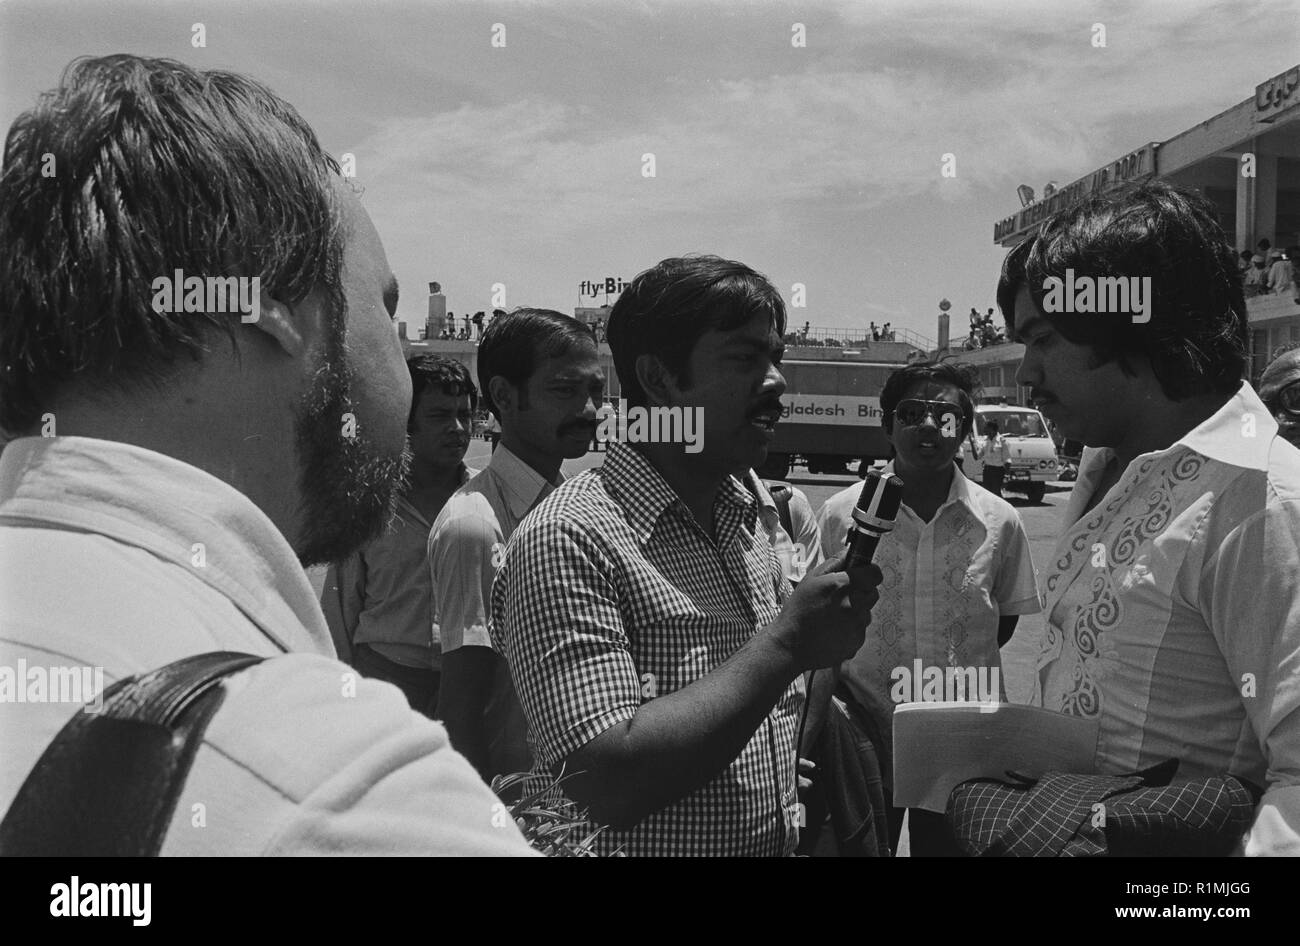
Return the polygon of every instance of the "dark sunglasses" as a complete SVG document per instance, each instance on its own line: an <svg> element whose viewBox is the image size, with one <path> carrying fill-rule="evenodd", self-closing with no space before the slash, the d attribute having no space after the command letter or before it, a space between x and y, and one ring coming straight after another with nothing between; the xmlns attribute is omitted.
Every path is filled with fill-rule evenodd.
<svg viewBox="0 0 1300 946"><path fill-rule="evenodd" d="M1300 379L1290 383L1270 398L1266 405L1272 414L1282 411L1294 418L1300 419Z"/></svg>
<svg viewBox="0 0 1300 946"><path fill-rule="evenodd" d="M963 415L960 406L948 402L913 399L908 398L899 402L894 411L894 416L900 424L907 426L920 426L928 415L933 417L936 425L942 428L951 424L955 428L960 428Z"/></svg>

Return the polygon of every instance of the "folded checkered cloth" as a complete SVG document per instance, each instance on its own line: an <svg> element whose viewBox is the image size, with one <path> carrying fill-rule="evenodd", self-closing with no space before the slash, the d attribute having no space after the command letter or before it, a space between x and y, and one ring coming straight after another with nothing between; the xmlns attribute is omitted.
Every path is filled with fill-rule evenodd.
<svg viewBox="0 0 1300 946"><path fill-rule="evenodd" d="M961 851L969 856L1225 856L1233 851L1250 825L1261 790L1249 782L1227 775L1172 783L1179 760L1171 760L1138 773L1122 776L1078 775L1050 771L1037 781L1022 778L1017 781L972 780L958 785L951 794L945 818Z"/></svg>

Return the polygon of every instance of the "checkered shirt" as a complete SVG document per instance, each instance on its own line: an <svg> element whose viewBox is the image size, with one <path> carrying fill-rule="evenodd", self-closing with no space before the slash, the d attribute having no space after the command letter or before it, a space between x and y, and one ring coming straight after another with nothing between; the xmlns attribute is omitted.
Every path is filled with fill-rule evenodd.
<svg viewBox="0 0 1300 946"><path fill-rule="evenodd" d="M527 718L538 771L550 770L603 731L632 717L644 702L680 690L717 667L776 617L789 589L752 496L733 477L724 482L715 501L716 545L703 531L669 485L645 459L623 443L612 444L602 466L573 477L527 517L513 535L493 588L492 641L507 660ZM801 680L795 679L736 759L712 780L628 830L605 829L596 843L603 854L621 850L630 856L777 856L790 854L797 843L795 779L796 731L804 694Z"/></svg>

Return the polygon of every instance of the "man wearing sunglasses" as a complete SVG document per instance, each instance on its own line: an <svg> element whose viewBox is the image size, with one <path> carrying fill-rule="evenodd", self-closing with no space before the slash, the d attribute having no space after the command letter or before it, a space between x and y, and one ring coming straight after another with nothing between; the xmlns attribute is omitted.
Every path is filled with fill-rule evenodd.
<svg viewBox="0 0 1300 946"><path fill-rule="evenodd" d="M1269 409L1246 381L1248 326L1240 272L1212 205L1200 196L1158 181L1097 194L1047 220L1038 235L1008 253L998 286L997 299L1012 336L1026 346L1016 383L1030 387L1033 402L1064 436L1086 444L1047 582L1047 626L1039 664L1038 698L1046 709L1099 720L1100 734L1093 768L1102 775L1130 774L1171 758L1179 760L1180 780L1233 774L1266 790L1243 842L1244 854L1300 854L1300 473L1300 454L1282 439ZM1116 285L1150 279L1141 319L1133 311L1067 312L1046 303L1051 281L1067 275Z"/></svg>
<svg viewBox="0 0 1300 946"><path fill-rule="evenodd" d="M867 734L881 757L887 802L892 795L892 717L895 705L913 700L916 692L901 682L915 675L916 660L925 668L971 667L991 685L988 693L923 694L924 698L971 699L1002 696L999 648L1011 638L1020 616L1041 610L1027 536L1017 512L1008 502L979 487L958 472L954 461L960 443L970 435L974 420L973 379L952 363L917 363L895 371L886 382L880 398L884 429L893 446L894 458L886 470L897 473L905 485L895 528L881 540L874 558L884 576L877 605L862 648L840 667L842 684L837 695L861 711L872 730ZM818 517L825 557L841 554L861 488L856 484L828 499ZM918 831L920 818L912 818L911 845L913 855L937 852ZM892 846L896 847L901 832L903 809L887 808Z"/></svg>
<svg viewBox="0 0 1300 946"><path fill-rule="evenodd" d="M1300 448L1300 342L1290 346L1276 357L1265 369L1260 380L1260 397L1278 425L1280 435L1294 445Z"/></svg>

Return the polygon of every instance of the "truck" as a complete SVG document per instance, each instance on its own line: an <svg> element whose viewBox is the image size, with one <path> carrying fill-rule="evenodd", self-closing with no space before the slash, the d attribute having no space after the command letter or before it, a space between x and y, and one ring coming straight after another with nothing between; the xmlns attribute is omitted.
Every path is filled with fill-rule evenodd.
<svg viewBox="0 0 1300 946"><path fill-rule="evenodd" d="M788 387L782 398L784 409L764 465L757 472L766 479L786 479L795 463L805 463L809 473L841 473L852 462L858 461L861 476L873 461L889 459L891 448L882 426L879 396L889 375L904 365L894 362L845 359L837 360L787 359L780 365Z"/></svg>
<svg viewBox="0 0 1300 946"><path fill-rule="evenodd" d="M1043 500L1047 482L1058 480L1060 465L1056 444L1041 413L1034 408L1011 405L977 405L973 439L981 456L976 458L968 453L962 468L973 481L980 482L984 465L982 456L987 440L984 434L985 424L991 420L997 422L1000 433L1008 443L1009 455L1004 476L1003 489L1025 494L1030 502L1039 503Z"/></svg>

